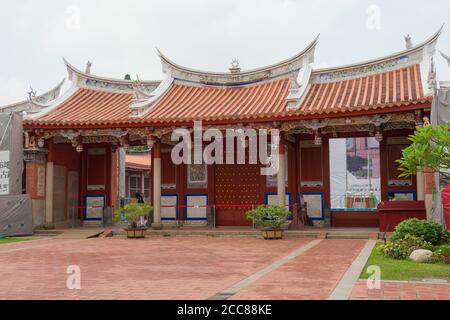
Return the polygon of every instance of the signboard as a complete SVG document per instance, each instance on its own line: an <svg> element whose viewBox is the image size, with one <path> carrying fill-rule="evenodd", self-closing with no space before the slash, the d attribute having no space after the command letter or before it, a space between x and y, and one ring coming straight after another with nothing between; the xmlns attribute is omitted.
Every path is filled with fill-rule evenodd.
<svg viewBox="0 0 450 320"><path fill-rule="evenodd" d="M162 220L175 220L177 219L177 215L178 197L177 195L162 195L161 198L161 216Z"/></svg>
<svg viewBox="0 0 450 320"><path fill-rule="evenodd" d="M266 203L268 205L278 205L278 195L276 194L267 194ZM289 205L290 205L291 197L290 199L290 194L286 194L285 201L286 206Z"/></svg>
<svg viewBox="0 0 450 320"><path fill-rule="evenodd" d="M45 197L45 186L46 170L44 166L38 166L37 175L37 196L40 197Z"/></svg>
<svg viewBox="0 0 450 320"><path fill-rule="evenodd" d="M85 220L102 220L103 218L103 210L105 206L105 197L103 196L86 196L86 200L85 201L86 205L85 214Z"/></svg>
<svg viewBox="0 0 450 320"><path fill-rule="evenodd" d="M8 150L4 151L0 151L0 195L9 195L10 183L10 152L11 151Z"/></svg>
<svg viewBox="0 0 450 320"><path fill-rule="evenodd" d="M309 217L314 220L323 220L325 215L324 208L324 198L323 194L319 193L312 193L308 194L304 193L303 196L304 201L307 203L307 212Z"/></svg>
<svg viewBox="0 0 450 320"><path fill-rule="evenodd" d="M187 195L186 198L186 206L187 204L186 212L187 220L207 220L207 210L206 206L208 205L208 196L206 195Z"/></svg>

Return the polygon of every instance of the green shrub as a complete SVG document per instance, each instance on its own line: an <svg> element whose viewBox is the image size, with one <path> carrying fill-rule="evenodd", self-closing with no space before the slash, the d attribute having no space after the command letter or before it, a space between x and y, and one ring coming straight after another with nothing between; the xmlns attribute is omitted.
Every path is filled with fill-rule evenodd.
<svg viewBox="0 0 450 320"><path fill-rule="evenodd" d="M422 237L425 241L430 242L433 244L437 244L441 241L446 237L443 225L430 221L415 219L410 219L402 222L397 226L395 231L391 237L391 240L399 240L404 238L408 234L417 237Z"/></svg>
<svg viewBox="0 0 450 320"><path fill-rule="evenodd" d="M450 245L450 230L445 230L445 227L444 229L441 236L441 244L445 244Z"/></svg>
<svg viewBox="0 0 450 320"><path fill-rule="evenodd" d="M403 238L396 240L391 240L387 242L387 244L382 246L381 249L384 255L388 256L395 259L406 259L410 256L412 252L418 249L427 249L431 250L433 247L431 243L424 240L423 237L418 237L413 235L407 234Z"/></svg>
<svg viewBox="0 0 450 320"><path fill-rule="evenodd" d="M427 262L429 263L444 263L445 257L445 255L450 253L450 244L446 244L438 246L437 246L433 248L433 255L430 261Z"/></svg>
<svg viewBox="0 0 450 320"><path fill-rule="evenodd" d="M287 222L291 212L284 207L278 205L266 206L262 205L247 212L246 216L248 220L252 221L254 225L260 227L278 229Z"/></svg>
<svg viewBox="0 0 450 320"><path fill-rule="evenodd" d="M143 203L130 203L115 211L114 215L116 222L121 221L123 217L128 223L129 227L133 228L137 227L137 226L140 221L141 217L145 217L150 215L153 211L153 207L147 204Z"/></svg>

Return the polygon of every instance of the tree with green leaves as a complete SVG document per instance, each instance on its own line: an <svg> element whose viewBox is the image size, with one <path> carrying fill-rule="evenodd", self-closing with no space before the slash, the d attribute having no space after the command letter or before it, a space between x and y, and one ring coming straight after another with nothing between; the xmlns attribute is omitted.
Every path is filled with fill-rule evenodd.
<svg viewBox="0 0 450 320"><path fill-rule="evenodd" d="M422 170L427 168L440 173L442 178L445 182L450 183L450 125L446 124L438 126L430 126L418 127L414 135L410 136L411 145L403 150L403 155L401 159L396 161L400 164L399 169L401 173L398 177L408 177L416 174L418 170Z"/></svg>

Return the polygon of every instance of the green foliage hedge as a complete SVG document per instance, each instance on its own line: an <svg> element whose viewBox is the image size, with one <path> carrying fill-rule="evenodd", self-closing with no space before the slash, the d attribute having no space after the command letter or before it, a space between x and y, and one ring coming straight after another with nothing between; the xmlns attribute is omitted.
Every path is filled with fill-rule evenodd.
<svg viewBox="0 0 450 320"><path fill-rule="evenodd" d="M386 245L382 246L382 250L385 255L395 259L408 259L412 252L418 249L426 249L431 250L433 247L431 243L426 241L421 237L419 237L412 235L408 234L403 238L392 241L393 240L389 241Z"/></svg>
<svg viewBox="0 0 450 320"><path fill-rule="evenodd" d="M396 259L408 259L411 253L418 249L426 249L433 252L433 256L427 263L443 263L446 254L450 252L449 232L445 229L443 225L430 221L415 219L410 219L399 224L388 242L383 246L381 246L382 253L386 256Z"/></svg>
<svg viewBox="0 0 450 320"><path fill-rule="evenodd" d="M426 241L431 243L435 245L443 241L447 241L448 237L448 232L445 230L443 225L430 221L415 219L410 219L405 221L404 221L397 226L395 231L391 237L391 240L395 241L397 240L404 239L408 234L417 237L422 237Z"/></svg>

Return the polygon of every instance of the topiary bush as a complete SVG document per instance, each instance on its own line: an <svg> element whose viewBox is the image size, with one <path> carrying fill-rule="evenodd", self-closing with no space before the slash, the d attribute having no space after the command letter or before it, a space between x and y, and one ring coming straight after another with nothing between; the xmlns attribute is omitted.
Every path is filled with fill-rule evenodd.
<svg viewBox="0 0 450 320"><path fill-rule="evenodd" d="M395 259L406 259L410 256L412 252L418 249L426 249L430 250L434 247L431 243L424 240L423 237L419 237L408 234L406 236L400 239L387 241L387 244L382 246L381 249L384 254L385 255Z"/></svg>
<svg viewBox="0 0 450 320"><path fill-rule="evenodd" d="M262 205L247 212L246 216L248 220L252 221L255 226L272 229L279 229L285 224L286 224L291 214L289 210L282 206L276 205L266 206Z"/></svg>
<svg viewBox="0 0 450 320"><path fill-rule="evenodd" d="M444 229L443 225L430 221L415 219L404 220L397 226L395 231L390 239L394 241L404 239L408 234L417 237L422 237L424 241L430 242L433 244L437 244L442 241L445 240L447 232Z"/></svg>

